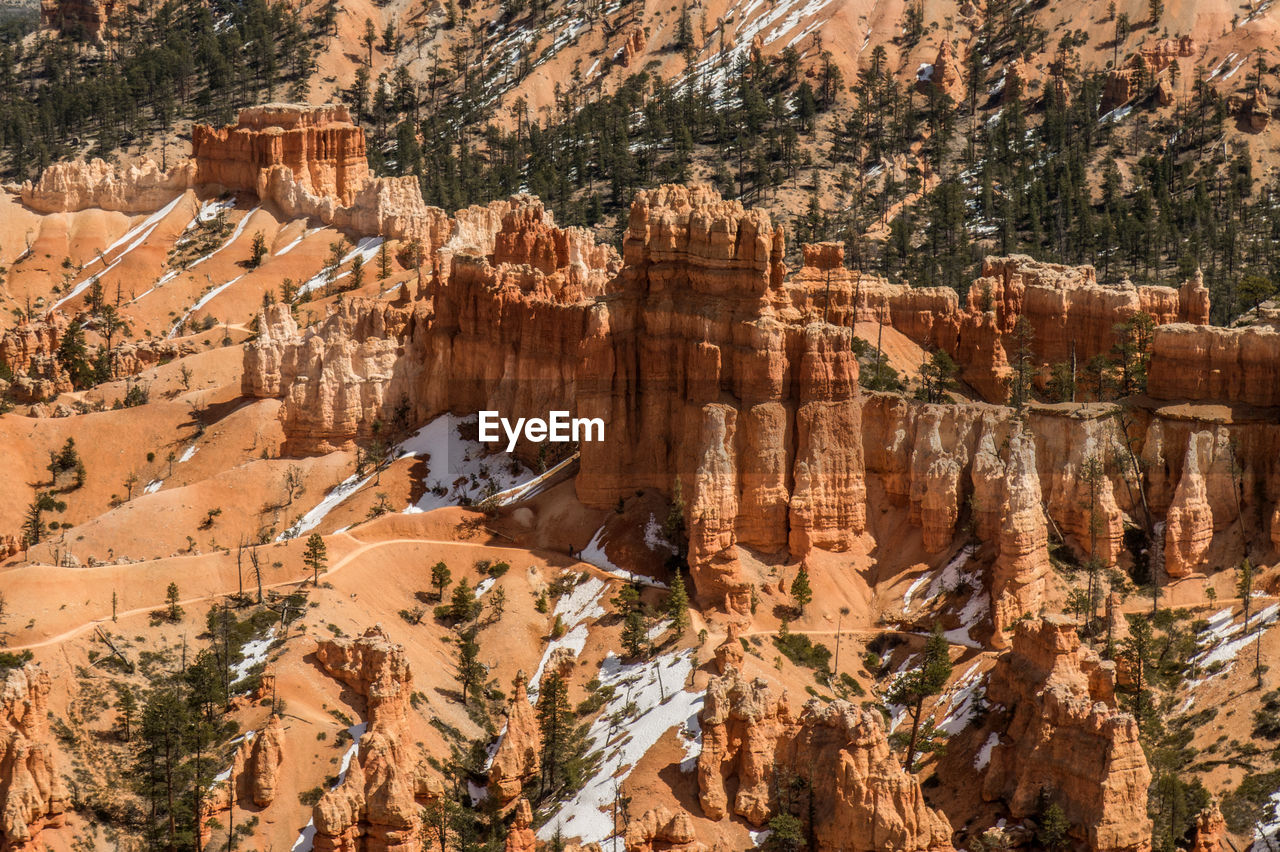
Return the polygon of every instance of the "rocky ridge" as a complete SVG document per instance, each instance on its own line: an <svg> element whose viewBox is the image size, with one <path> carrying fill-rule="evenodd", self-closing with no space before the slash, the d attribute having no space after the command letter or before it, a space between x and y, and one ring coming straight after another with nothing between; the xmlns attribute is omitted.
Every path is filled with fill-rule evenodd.
<svg viewBox="0 0 1280 852"><path fill-rule="evenodd" d="M817 849L874 852L881 850L951 850L951 828L945 816L926 805L918 780L904 770L890 750L879 716L839 700L826 705L815 699L808 702L797 719L792 713L785 693L779 696L765 680L748 681L733 667L709 683L702 713L703 747L697 763L698 796L704 814L715 821L734 813L759 827L780 811L777 793L782 777L822 778L824 783L809 783L804 794L812 799L792 804L812 813ZM732 802L727 793L731 779L738 783Z"/></svg>
<svg viewBox="0 0 1280 852"><path fill-rule="evenodd" d="M441 782L426 769L406 725L412 678L402 647L389 641L380 627L374 626L358 638L321 639L315 654L323 672L341 681L366 700L366 728L358 736L359 749L337 786L326 792L314 808L315 846L318 852L359 849L363 852L390 852L417 848L421 824L419 799L426 800L442 794Z"/></svg>
<svg viewBox="0 0 1280 852"><path fill-rule="evenodd" d="M999 658L989 677L985 698L994 705L992 731L999 735L982 778L982 796L988 800L1002 799L1015 819L1035 815L1043 789L1063 810L1075 836L1095 852L1145 852L1150 849L1151 822L1147 815L1146 793L1151 777L1133 717L1117 709L1115 695L1115 665L1081 645L1073 624L1061 617L1051 616L1019 625L1014 632L1012 648Z"/></svg>

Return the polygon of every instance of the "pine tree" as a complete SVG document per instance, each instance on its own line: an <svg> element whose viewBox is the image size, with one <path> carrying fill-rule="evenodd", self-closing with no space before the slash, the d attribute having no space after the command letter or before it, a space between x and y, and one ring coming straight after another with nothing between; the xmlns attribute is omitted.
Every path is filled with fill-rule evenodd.
<svg viewBox="0 0 1280 852"><path fill-rule="evenodd" d="M131 687L127 685L118 686L118 695L115 707L119 715L119 734L121 739L126 742L130 741L133 721L137 711L137 701Z"/></svg>
<svg viewBox="0 0 1280 852"><path fill-rule="evenodd" d="M1142 614L1129 614L1130 634L1121 645L1120 657L1126 664L1132 680L1129 690L1131 695L1131 709L1140 733L1145 732L1150 722L1154 720L1155 709L1154 700L1149 685L1148 671L1151 665L1154 652L1154 638L1149 620Z"/></svg>
<svg viewBox="0 0 1280 852"><path fill-rule="evenodd" d="M175 582L170 582L167 587L166 598L169 620L175 622L179 620L183 614L183 608L179 605L180 597L179 588Z"/></svg>
<svg viewBox="0 0 1280 852"><path fill-rule="evenodd" d="M363 255L356 254L351 264L350 272L351 284L349 289L358 290L363 286L364 280L364 262Z"/></svg>
<svg viewBox="0 0 1280 852"><path fill-rule="evenodd" d="M379 280L385 280L391 276L391 263L387 241L383 240L379 249L378 261L379 269L378 276Z"/></svg>
<svg viewBox="0 0 1280 852"><path fill-rule="evenodd" d="M542 771L540 791L544 795L564 785L566 765L572 751L570 739L574 735L568 696L567 686L559 673L553 672L544 677L540 685L536 711L541 738L541 761Z"/></svg>
<svg viewBox="0 0 1280 852"><path fill-rule="evenodd" d="M801 562L796 578L792 582L790 592L798 613L802 614L807 606L812 600L812 592L807 567Z"/></svg>
<svg viewBox="0 0 1280 852"><path fill-rule="evenodd" d="M458 622L468 622L475 618L479 611L480 605L469 582L465 577L459 581L452 594L450 608L450 617Z"/></svg>
<svg viewBox="0 0 1280 852"><path fill-rule="evenodd" d="M313 571L313 585L318 586L318 574L327 567L327 546L319 533L313 532L307 540L304 555L304 563Z"/></svg>
<svg viewBox="0 0 1280 852"><path fill-rule="evenodd" d="M467 705L469 696L478 697L483 689L484 679L487 674L487 668L479 659L479 646L476 640L476 631L474 627L463 632L455 641L458 647L457 678L462 691L462 703Z"/></svg>
<svg viewBox="0 0 1280 852"><path fill-rule="evenodd" d="M905 707L912 720L912 725L904 765L908 772L912 772L923 714L924 702L930 697L940 694L952 672L948 642L936 627L925 646L922 660L917 667L900 675L885 693L885 701L890 704Z"/></svg>
<svg viewBox="0 0 1280 852"><path fill-rule="evenodd" d="M367 65L372 66L372 52L377 40L377 34L373 23L370 18L366 18L362 40L367 50Z"/></svg>
<svg viewBox="0 0 1280 852"><path fill-rule="evenodd" d="M59 366L66 371L75 389L80 390L91 387L95 382L96 374L92 363L89 359L82 325L76 317L69 322L60 342L56 357Z"/></svg>
<svg viewBox="0 0 1280 852"><path fill-rule="evenodd" d="M268 254L268 249L264 235L260 230L254 234L252 242L249 263L249 268L256 268L260 266L264 258Z"/></svg>
<svg viewBox="0 0 1280 852"><path fill-rule="evenodd" d="M439 561L431 568L431 585L436 590L435 596L438 601L442 601L444 591L451 582L451 572L445 562Z"/></svg>
<svg viewBox="0 0 1280 852"><path fill-rule="evenodd" d="M58 501L49 492L40 492L28 507L26 518L22 527L23 541L28 548L41 542L47 531L43 518L44 512L65 510L66 506L65 502Z"/></svg>
<svg viewBox="0 0 1280 852"><path fill-rule="evenodd" d="M665 606L665 613L671 621L671 627L678 635L682 635L688 628L690 623L689 608L689 600L682 573L677 572L672 580L669 594Z"/></svg>

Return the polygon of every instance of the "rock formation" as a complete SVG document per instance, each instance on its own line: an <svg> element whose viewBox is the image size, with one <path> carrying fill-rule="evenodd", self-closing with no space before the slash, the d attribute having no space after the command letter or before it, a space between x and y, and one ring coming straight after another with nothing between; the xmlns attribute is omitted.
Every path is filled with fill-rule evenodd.
<svg viewBox="0 0 1280 852"><path fill-rule="evenodd" d="M964 87L961 64L955 53L951 40L943 39L939 45L935 60L931 67L919 80L920 88L925 90L932 88L949 97L958 105L964 98Z"/></svg>
<svg viewBox="0 0 1280 852"><path fill-rule="evenodd" d="M1199 275L1177 288L1098 285L1093 268L1038 264L1026 258L988 258L963 307L953 289L908 289L845 269L837 244L805 245L806 265L788 280L782 261L782 235L768 219L701 188L666 187L636 196L622 260L580 229L559 229L539 202L525 196L461 212L441 224L425 299L404 303L352 301L303 334L282 306L263 313L258 339L245 347L244 394L280 398L287 453L322 452L368 438L376 421L406 428L446 412L464 415L491 408L518 418L560 408L605 422L605 441L582 444L576 488L581 502L604 509L644 488L674 496L677 486L685 505L695 589L703 601L736 611L748 606L750 577L739 558L739 546L801 560L813 549L847 549L866 526L866 477L877 477L891 503L905 507L930 553L952 548L963 516L971 511L978 540L988 542L996 644L1011 621L1052 604L1044 526L1052 526L1082 552L1114 565L1123 555L1125 526L1151 530L1173 503L1189 433L1181 420L1156 412L1143 424L1125 421L1115 406L1029 407L1019 431L1006 407L975 405L926 405L897 396L860 393L847 328L856 321L885 321L921 344L954 351L970 384L1003 401L1010 367L1006 350L1020 318L1033 326L1032 361L1040 367L1111 351L1115 325L1143 310L1158 322L1150 384L1153 397L1209 382L1200 393L1241 393L1195 376L1191 364L1241 361L1217 345L1177 356L1186 376L1163 373L1158 354L1168 339L1247 340L1250 352L1279 335L1266 326L1227 333L1190 324L1208 319L1207 291ZM1280 472L1272 461L1280 441L1257 430L1240 457L1247 470L1242 503L1260 528L1279 538ZM1228 523L1213 495L1235 505L1216 451L1210 493L1216 531ZM1261 377L1277 357L1262 346L1249 400L1266 401ZM532 461L541 447L521 440L516 453Z"/></svg>
<svg viewBox="0 0 1280 852"><path fill-rule="evenodd" d="M59 394L73 389L70 379L57 360L56 354L69 321L64 315L58 312L52 312L37 320L25 320L6 330L0 338L0 363L7 367L13 377L8 389L8 395L18 402L34 402L50 399Z"/></svg>
<svg viewBox="0 0 1280 852"><path fill-rule="evenodd" d="M1147 790L1151 777L1133 717L1116 709L1114 663L1101 661L1095 652L1081 646L1073 624L1063 617L1051 616L1017 625L1011 649L999 658L990 675L986 699L993 704L990 724L999 737L982 780L982 795L987 801L1002 800L1016 820L1034 814L1043 789L1063 809L1075 836L1096 852L1143 852L1150 849L1151 822L1146 812Z"/></svg>
<svg viewBox="0 0 1280 852"><path fill-rule="evenodd" d="M672 811L666 808L649 809L628 824L625 837L624 852L707 852L707 845L697 841L692 818L683 810Z"/></svg>
<svg viewBox="0 0 1280 852"><path fill-rule="evenodd" d="M489 774L488 794L496 797L504 806L521 795L525 783L537 778L540 771L540 731L534 709L529 700L524 672L520 672L515 679L512 696L508 704L507 725L492 761Z"/></svg>
<svg viewBox="0 0 1280 852"><path fill-rule="evenodd" d="M133 214L158 210L194 184L196 168L193 162L184 160L166 172L151 158L128 164L110 164L98 158L87 161L55 162L44 170L36 182L26 181L20 188L20 198L25 205L42 213L70 212L94 208Z"/></svg>
<svg viewBox="0 0 1280 852"><path fill-rule="evenodd" d="M1259 133L1266 129L1272 116L1267 89L1258 85L1244 102L1241 111L1241 117L1251 132Z"/></svg>
<svg viewBox="0 0 1280 852"><path fill-rule="evenodd" d="M533 814L532 809L527 799L521 798L516 807L513 822L505 841L504 852L536 852L537 844L537 839L532 827L533 823Z"/></svg>
<svg viewBox="0 0 1280 852"><path fill-rule="evenodd" d="M1148 378L1148 395L1163 400L1215 401L1263 406L1280 406L1280 382L1275 381L1275 365L1280 362L1280 331L1269 325L1229 328L1177 324L1158 328L1153 338L1150 370Z"/></svg>
<svg viewBox="0 0 1280 852"><path fill-rule="evenodd" d="M259 337L246 347L241 392L251 397L284 397L281 412L287 438L285 451L294 454L321 453L351 446L356 437L369 438L374 421L389 422L393 407L409 392L406 378L395 372L399 351L398 337L415 318L415 314L384 302L344 301L325 322L300 333L287 304L275 304L263 309L258 318Z"/></svg>
<svg viewBox="0 0 1280 852"><path fill-rule="evenodd" d="M257 807L266 807L275 799L278 782L278 773L284 759L284 729L281 716L273 714L264 728L254 737L246 765L247 775L250 780L252 801Z"/></svg>
<svg viewBox="0 0 1280 852"><path fill-rule="evenodd" d="M1193 842L1189 852L1222 852L1226 847L1224 843L1226 832L1226 824L1216 799L1212 799L1209 804L1197 817Z"/></svg>
<svg viewBox="0 0 1280 852"><path fill-rule="evenodd" d="M270 104L241 110L236 125L219 128L196 124L192 132L192 155L197 167L197 184L222 186L228 190L253 192L260 198L268 198L272 169L289 168L296 186L314 195L332 197L345 206L351 204L356 194L371 178L367 162L364 130L352 122L346 107L338 105L308 106Z"/></svg>
<svg viewBox="0 0 1280 852"><path fill-rule="evenodd" d="M754 825L762 825L771 815L773 796L770 786L777 745L795 726L786 694L776 695L768 682L760 678L748 683L735 668L730 668L724 675L709 681L704 706L700 714L703 737L697 768L699 802L706 816L714 820L723 819L731 812L747 819ZM728 797L727 780L737 778L737 791L731 804Z"/></svg>
<svg viewBox="0 0 1280 852"><path fill-rule="evenodd" d="M1214 531L1213 510L1209 503L1207 489L1204 475L1210 464L1213 436L1207 432L1198 432L1189 437L1182 475L1167 514L1164 554L1165 558L1164 567L1168 575L1175 578L1187 576L1201 564L1207 555Z"/></svg>
<svg viewBox="0 0 1280 852"><path fill-rule="evenodd" d="M424 769L406 725L412 678L402 647L390 642L380 628L375 626L359 637L320 640L315 656L325 672L341 681L366 699L367 730L359 737L359 751L338 786L326 792L313 809L316 852L395 852L416 849L421 825L419 800L443 794L441 783Z"/></svg>
<svg viewBox="0 0 1280 852"><path fill-rule="evenodd" d="M1011 437L998 543L1000 551L992 569L990 589L994 634L992 642L997 648L1006 646L1005 631L1024 615L1037 612L1049 599L1048 587L1051 574L1049 561L1047 524L1042 508L1041 490L1036 468L1034 443L1027 434L1020 432Z"/></svg>
<svg viewBox="0 0 1280 852"><path fill-rule="evenodd" d="M618 291L609 302L594 307L577 379L578 414L602 417L617 440L582 445L578 497L589 505L611 506L641 486L672 494L678 480L686 500L693 570L699 596L735 608L746 606L745 589L734 545L740 543L773 553L787 546L798 559L812 546L843 550L864 524L861 446L846 439L860 431L856 365L846 330L801 321L784 290L783 237L765 214L722 200L708 188L666 187L638 194L633 203Z"/></svg>
<svg viewBox="0 0 1280 852"><path fill-rule="evenodd" d="M42 827L60 825L69 803L68 790L55 765L52 734L49 730L47 700L51 687L50 676L37 663L29 663L23 667L11 670L0 686L0 849L30 849Z"/></svg>
<svg viewBox="0 0 1280 852"><path fill-rule="evenodd" d="M696 768L700 802L707 817L721 820L731 811L759 827L777 812L775 772L823 781L812 784L806 809L811 815L818 850L951 850L951 827L944 816L927 805L917 780L903 769L891 752L878 716L839 700L825 706L815 699L808 702L798 719L792 717L785 696L778 697L763 679L747 683L733 667L724 676L711 679L702 713L703 749ZM726 782L733 777L739 784L733 802L729 803Z"/></svg>
<svg viewBox="0 0 1280 852"><path fill-rule="evenodd" d="M1140 83L1150 83L1176 60L1193 57L1198 49L1197 43L1189 36L1182 36L1175 39L1162 39L1143 46L1126 61L1122 67L1109 71L1103 87L1102 109L1106 111L1121 106L1140 94ZM1156 87L1168 81L1161 79Z"/></svg>
<svg viewBox="0 0 1280 852"><path fill-rule="evenodd" d="M124 4L114 0L40 0L40 23L42 28L58 30L61 34L84 41L96 42L101 41L111 20L122 11Z"/></svg>
<svg viewBox="0 0 1280 852"><path fill-rule="evenodd" d="M1018 351L1015 333L1019 320L1025 318L1032 334L1028 345L1035 374L1045 376L1051 364L1068 362L1074 356L1079 364L1098 354L1109 355L1117 340L1116 327L1140 312L1148 313L1158 325L1181 322L1204 323L1208 318L1208 292L1199 275L1178 289L1152 286L1137 287L1126 281L1116 284L1099 284L1093 267L1041 263L1021 255L1004 258L987 257L980 277L972 283L964 306L951 288L917 288L893 284L876 276L806 264L790 281L792 295L810 314L844 326L857 321L887 323L926 349L941 349L950 354L960 367L960 377L990 402L1005 403L1011 374L1009 353Z"/></svg>

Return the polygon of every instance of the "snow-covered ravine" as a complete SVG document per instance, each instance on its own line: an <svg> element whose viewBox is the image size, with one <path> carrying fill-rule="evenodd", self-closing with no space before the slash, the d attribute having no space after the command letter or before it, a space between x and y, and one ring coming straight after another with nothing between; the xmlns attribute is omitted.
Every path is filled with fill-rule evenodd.
<svg viewBox="0 0 1280 852"><path fill-rule="evenodd" d="M447 413L434 419L399 446L400 457L428 457L428 473L423 479L424 494L405 512L424 512L448 506L474 504L504 492L520 488L536 476L511 455L503 451L489 452L489 447L476 440L464 439L459 434L459 426L465 426L469 433L474 431L475 417L460 417Z"/></svg>
<svg viewBox="0 0 1280 852"><path fill-rule="evenodd" d="M918 591L928 581L928 585L923 594L925 601L932 600L964 585L969 586L969 595L964 606L958 614L961 626L944 632L945 638L952 644L978 649L983 646L971 637L970 631L981 624L990 613L990 595L986 590L980 572L964 570L976 551L976 546L966 544L940 571L923 573L912 582L903 596L903 614L909 614Z"/></svg>
<svg viewBox="0 0 1280 852"><path fill-rule="evenodd" d="M693 651L681 650L648 661L627 665L611 653L602 663L599 676L600 684L614 688L613 698L604 706L589 732L589 751L602 753L598 769L574 799L561 805L559 811L537 832L540 839L548 843L558 830L564 838L580 838L582 843L605 843L614 833L612 808L616 793L642 759L664 734L674 729L699 733L698 718L704 699L704 694L685 691L684 686L693 670ZM684 768L697 754L700 738L687 741ZM622 710L633 703L637 709L635 717L621 718Z"/></svg>
<svg viewBox="0 0 1280 852"><path fill-rule="evenodd" d="M590 541L579 555L579 559L600 569L613 576L628 582L632 582L655 588L666 589L667 585L651 578L625 570L613 563L605 553L603 537L605 532L605 527L601 526L596 532ZM646 532L646 543L648 543L648 536Z"/></svg>
<svg viewBox="0 0 1280 852"><path fill-rule="evenodd" d="M573 589L558 600L552 613L553 619L559 617L565 630L561 637L549 643L529 684L530 700L535 698L546 666L553 653L560 648L569 649L576 657L585 647L588 636L588 622L606 614L600 602L607 587L604 581L593 577L576 585Z"/></svg>
<svg viewBox="0 0 1280 852"><path fill-rule="evenodd" d="M1280 605L1272 604L1250 615L1249 630L1245 634L1243 620L1239 623L1234 622L1232 608L1226 608L1214 614L1210 619L1205 632L1198 640L1204 650L1192 657L1191 662L1197 671L1205 673L1189 683L1189 689L1194 690L1211 679L1223 676L1230 672L1246 647L1258 639L1265 630L1276 622ZM1190 699L1185 706L1190 708ZM1214 672L1206 672L1213 667Z"/></svg>
<svg viewBox="0 0 1280 852"><path fill-rule="evenodd" d="M367 264L379 251L383 242L382 237L364 237L339 261L339 266L348 264L358 256L362 258L362 263ZM335 282L350 275L350 270L337 274L331 280L329 276L330 272L328 265L318 273L299 287L297 294L299 296L331 283Z"/></svg>
<svg viewBox="0 0 1280 852"><path fill-rule="evenodd" d="M174 209L184 196L180 195L164 207L154 213L119 239L92 261L85 265L86 269L94 265L120 245L131 240L125 249L104 269L100 272L93 273L74 285L70 291L55 303L53 307L57 308L78 295L90 286L91 282L116 266L131 252L143 243L152 233L164 218Z"/></svg>
<svg viewBox="0 0 1280 852"><path fill-rule="evenodd" d="M418 500L404 509L406 513L419 513L449 506L472 504L505 490L517 489L535 476L506 452L486 454L485 446L476 441L465 440L458 435L458 426L469 419L446 414L436 418L393 449L390 455L392 459L426 458L428 471L423 480L424 492ZM354 474L340 483L275 540L280 541L296 537L317 527L329 513L375 478L376 471L362 476Z"/></svg>
<svg viewBox="0 0 1280 852"><path fill-rule="evenodd" d="M276 627L271 627L263 637L246 642L241 648L242 661L232 666L231 686L235 687L239 682L249 675L253 667L266 661L270 648L276 637Z"/></svg>

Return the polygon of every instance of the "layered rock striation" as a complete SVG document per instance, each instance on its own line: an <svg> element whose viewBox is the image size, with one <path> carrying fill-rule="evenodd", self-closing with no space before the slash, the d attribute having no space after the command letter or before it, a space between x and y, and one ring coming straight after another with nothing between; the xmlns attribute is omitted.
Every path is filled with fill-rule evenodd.
<svg viewBox="0 0 1280 852"><path fill-rule="evenodd" d="M783 235L764 214L721 199L707 187L667 187L638 194L632 208L617 292L593 309L575 389L579 414L603 418L610 441L583 445L577 494L587 505L611 506L640 486L673 494L678 485L687 505L691 561L699 594L735 610L747 603L735 544L802 557L813 547L846 549L865 525L862 447L853 437L861 432L857 365L846 328L802 321L784 288Z"/></svg>
<svg viewBox="0 0 1280 852"><path fill-rule="evenodd" d="M1096 852L1145 852L1150 849L1151 822L1146 812L1147 790L1151 777L1133 716L1116 709L1114 663L1100 660L1095 652L1081 646L1073 624L1063 618L1052 616L1018 625L1011 650L1000 656L988 679L987 700L993 704L993 730L999 736L982 779L982 794L987 801L1002 800L1016 819L1034 815L1043 794L1062 808L1072 827L1072 834Z"/></svg>
<svg viewBox="0 0 1280 852"><path fill-rule="evenodd" d="M805 778L807 801L794 803L808 817L817 849L874 852L881 850L951 850L951 828L945 816L928 806L917 780L902 768L890 748L878 716L841 700L825 705L815 699L806 704L799 717L793 717L785 694L779 695L762 679L749 682L732 666L723 676L711 680L702 712L703 746L697 768L699 801L706 816L717 821L734 813L759 827L779 812L778 785L788 778ZM736 789L731 800L729 791L736 780Z"/></svg>
<svg viewBox="0 0 1280 852"><path fill-rule="evenodd" d="M1140 312L1148 314L1158 326L1171 323L1201 324L1208 323L1208 292L1198 274L1180 288L1098 283L1093 267L1041 263L1024 256L987 257L980 277L973 282L964 301L951 288L914 288L848 270L806 265L795 275L793 292L812 315L820 315L833 323L880 322L890 325L925 348L945 350L960 365L960 377L992 403L1007 401L1011 367L1023 343L1017 339L1019 321L1024 318L1032 335L1026 345L1035 372L1045 374L1051 365L1072 361L1082 365L1095 355L1110 355L1119 338L1117 328Z"/></svg>
<svg viewBox="0 0 1280 852"><path fill-rule="evenodd" d="M1157 329L1153 339L1150 370L1148 380L1148 394L1156 399L1176 401L1211 401L1272 407L1280 405L1280 383L1276 379L1276 365L1280 363L1280 331L1269 324L1239 328L1206 327L1178 324Z"/></svg>
<svg viewBox="0 0 1280 852"><path fill-rule="evenodd" d="M18 194L24 205L43 213L70 212L91 208L134 214L158 210L194 184L197 169L195 163L185 159L167 171L153 160L145 158L134 164L111 164L95 158L90 161L55 162L41 172L38 180L23 182Z"/></svg>

